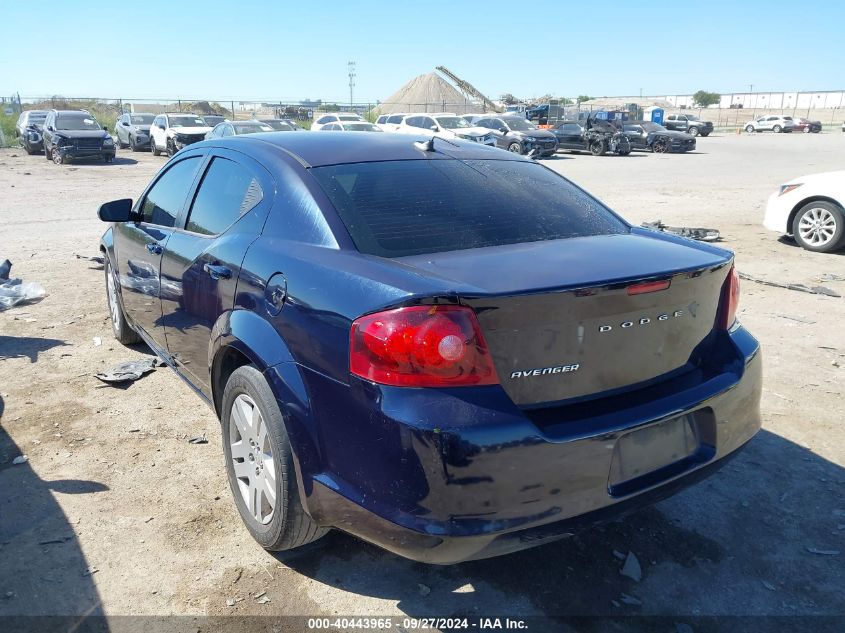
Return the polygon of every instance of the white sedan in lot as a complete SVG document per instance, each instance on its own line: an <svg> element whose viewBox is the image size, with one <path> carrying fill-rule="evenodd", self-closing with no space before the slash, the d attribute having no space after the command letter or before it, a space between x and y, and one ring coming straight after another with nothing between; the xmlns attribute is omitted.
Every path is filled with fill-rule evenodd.
<svg viewBox="0 0 845 633"><path fill-rule="evenodd" d="M816 252L832 252L845 246L845 171L835 171L799 177L781 185L778 191L772 194L768 201L763 224L767 229L792 236L805 249Z"/></svg>

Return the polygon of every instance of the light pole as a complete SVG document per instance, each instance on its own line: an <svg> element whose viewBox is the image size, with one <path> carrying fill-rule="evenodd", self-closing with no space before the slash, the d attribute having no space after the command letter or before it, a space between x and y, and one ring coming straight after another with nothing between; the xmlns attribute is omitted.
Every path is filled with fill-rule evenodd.
<svg viewBox="0 0 845 633"><path fill-rule="evenodd" d="M349 91L350 97L350 110L353 105L353 90L355 85L356 71L355 69L356 65L355 61L349 61L348 64Z"/></svg>

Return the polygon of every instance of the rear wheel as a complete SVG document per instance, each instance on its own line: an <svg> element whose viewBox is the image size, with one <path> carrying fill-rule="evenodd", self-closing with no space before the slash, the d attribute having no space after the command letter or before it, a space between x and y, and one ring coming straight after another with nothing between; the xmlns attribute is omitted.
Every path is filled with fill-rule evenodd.
<svg viewBox="0 0 845 633"><path fill-rule="evenodd" d="M520 143L516 142L513 142L508 145L508 151L515 153L522 154L522 147Z"/></svg>
<svg viewBox="0 0 845 633"><path fill-rule="evenodd" d="M270 551L290 550L314 541L324 535L328 530L317 525L305 511L300 500L293 463L292 450L278 403L262 374L254 366L243 366L234 371L227 382L222 399L221 414L223 445L229 482L236 505L243 521L253 537L261 546Z"/></svg>
<svg viewBox="0 0 845 633"><path fill-rule="evenodd" d="M699 129L696 127L690 127L687 132L689 134L694 137L697 137L699 134Z"/></svg>
<svg viewBox="0 0 845 633"><path fill-rule="evenodd" d="M756 130L755 129L752 125L748 125L745 127L745 131L748 133L752 133Z"/></svg>
<svg viewBox="0 0 845 633"><path fill-rule="evenodd" d="M111 320L114 336L121 344L128 345L139 342L140 338L127 322L119 298L117 281L111 267L109 260L108 255L104 255L104 266L106 286L107 303Z"/></svg>
<svg viewBox="0 0 845 633"><path fill-rule="evenodd" d="M835 251L845 245L845 215L842 208L833 203L822 201L816 201L807 204L799 210L793 221L793 233L796 241L807 250L826 253Z"/></svg>

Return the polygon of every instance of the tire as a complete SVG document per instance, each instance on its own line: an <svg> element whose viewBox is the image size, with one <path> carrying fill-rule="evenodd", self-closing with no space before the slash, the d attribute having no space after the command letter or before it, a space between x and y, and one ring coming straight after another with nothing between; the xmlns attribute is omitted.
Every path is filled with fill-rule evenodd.
<svg viewBox="0 0 845 633"><path fill-rule="evenodd" d="M65 157L63 157L56 146L54 145L51 150L51 158L54 164L60 165L68 163L70 161Z"/></svg>
<svg viewBox="0 0 845 633"><path fill-rule="evenodd" d="M44 144L44 154L45 158L49 161L53 159L52 158L46 142Z"/></svg>
<svg viewBox="0 0 845 633"><path fill-rule="evenodd" d="M652 149L653 153L666 153L670 152L671 148L671 141L665 138L659 138L652 142Z"/></svg>
<svg viewBox="0 0 845 633"><path fill-rule="evenodd" d="M112 271L108 255L104 255L104 267L107 305L109 312L113 333L116 339L123 345L130 345L139 342L140 338L136 332L130 327L125 317L120 299L118 290L119 286Z"/></svg>
<svg viewBox="0 0 845 633"><path fill-rule="evenodd" d="M795 216L792 227L795 240L800 246L809 251L823 253L833 252L845 246L845 213L841 207L834 203L823 201L814 201L803 206Z"/></svg>
<svg viewBox="0 0 845 633"><path fill-rule="evenodd" d="M775 125L772 127L772 131L775 133L781 133L783 129L780 125Z"/></svg>
<svg viewBox="0 0 845 633"><path fill-rule="evenodd" d="M158 148L155 142L154 138L151 137L151 150L153 155L156 156L160 156L161 152Z"/></svg>
<svg viewBox="0 0 845 633"><path fill-rule="evenodd" d="M174 145L172 140L167 140L166 143L166 153L168 157L172 157L177 151Z"/></svg>
<svg viewBox="0 0 845 633"><path fill-rule="evenodd" d="M24 144L24 149L28 155L34 155L38 152L34 150L33 150L30 144L28 142Z"/></svg>
<svg viewBox="0 0 845 633"><path fill-rule="evenodd" d="M632 150L630 149L626 149L624 150L620 150L617 154L620 156L629 156Z"/></svg>
<svg viewBox="0 0 845 633"><path fill-rule="evenodd" d="M523 153L522 147L520 143L516 142L513 142L508 145L507 149L509 152L521 154Z"/></svg>
<svg viewBox="0 0 845 633"><path fill-rule="evenodd" d="M803 129L804 134L805 133L810 133L811 131L809 126L808 126Z"/></svg>
<svg viewBox="0 0 845 633"><path fill-rule="evenodd" d="M114 162L115 158L115 156L107 155L103 155L103 159L105 163L110 163Z"/></svg>
<svg viewBox="0 0 845 633"><path fill-rule="evenodd" d="M755 128L751 125L747 125L744 130L748 133L753 133L755 132Z"/></svg>
<svg viewBox="0 0 845 633"><path fill-rule="evenodd" d="M595 156L603 156L606 150L605 142L601 140L595 140L590 143L589 148L591 154Z"/></svg>
<svg viewBox="0 0 845 633"><path fill-rule="evenodd" d="M327 528L319 527L305 511L300 500L293 462L293 455L282 415L272 391L260 372L253 366L247 365L236 369L229 378L222 397L221 414L223 446L229 483L238 510L245 525L255 540L267 551L285 551L305 545L318 539L328 532ZM247 506L246 497L254 500L252 509ZM276 498L271 502L268 493L271 489Z"/></svg>
<svg viewBox="0 0 845 633"><path fill-rule="evenodd" d="M689 127L687 133L689 134L694 137L700 136L699 135L699 129L696 127Z"/></svg>
<svg viewBox="0 0 845 633"><path fill-rule="evenodd" d="M709 136L710 134L710 132L705 132L707 133L701 133L700 136L705 138Z"/></svg>
<svg viewBox="0 0 845 633"><path fill-rule="evenodd" d="M129 140L129 147L132 152L138 152L141 150L140 149L137 144L134 137L130 135Z"/></svg>

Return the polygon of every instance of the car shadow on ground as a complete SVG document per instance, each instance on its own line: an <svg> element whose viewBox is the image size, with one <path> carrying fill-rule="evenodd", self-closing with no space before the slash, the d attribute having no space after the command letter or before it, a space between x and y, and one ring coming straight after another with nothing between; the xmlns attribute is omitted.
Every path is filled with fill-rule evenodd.
<svg viewBox="0 0 845 633"><path fill-rule="evenodd" d="M799 249L799 250L803 248L792 236L782 235L776 239L782 245ZM828 253L824 253L821 255L828 256L832 255L837 256L845 256L845 249L840 249L833 252Z"/></svg>
<svg viewBox="0 0 845 633"><path fill-rule="evenodd" d="M405 560L336 531L299 554L278 555L279 561L321 584L365 597L392 601L408 616L506 615L589 616L664 615L678 616L720 615L792 616L810 614L845 615L845 569L842 564L841 546L845 509L840 489L845 481L845 469L773 433L762 430L745 451L710 478L668 500L617 521L593 527L569 539L502 557L447 566L431 566ZM639 582L620 574L627 552L634 552L643 571Z"/></svg>
<svg viewBox="0 0 845 633"><path fill-rule="evenodd" d="M54 496L66 494L96 494L109 489L99 482L76 480L45 481L34 471L31 461L13 465L13 459L25 453L11 438L5 427L11 422L4 418L5 401L0 396L0 561L0 629L7 631L42 630L94 630L84 623L87 616L104 616L90 566L75 535L73 525L79 522L79 517L71 519L65 515ZM95 630L100 631L108 630L106 620L97 617ZM63 616L58 619L38 619L42 616Z"/></svg>
<svg viewBox="0 0 845 633"><path fill-rule="evenodd" d="M19 337L0 335L0 361L14 358L25 357L29 358L31 363L37 362L39 354L59 346L69 346L68 342L57 339L30 337Z"/></svg>

